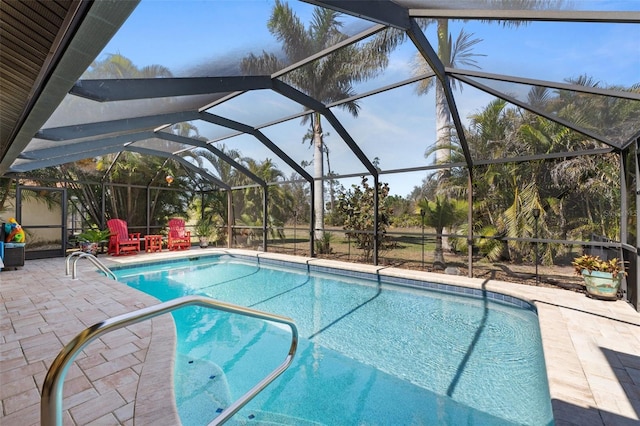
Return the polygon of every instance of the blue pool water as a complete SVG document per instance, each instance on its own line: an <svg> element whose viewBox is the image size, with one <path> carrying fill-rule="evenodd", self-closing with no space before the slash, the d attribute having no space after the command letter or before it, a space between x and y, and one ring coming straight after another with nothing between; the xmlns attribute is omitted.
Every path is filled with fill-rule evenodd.
<svg viewBox="0 0 640 426"><path fill-rule="evenodd" d="M294 318L299 331L300 341L293 365L231 419L239 424L344 425L410 425L439 424L508 425L512 424L539 425L553 424L553 420L537 316L532 309L498 301L492 297L481 297L401 286L375 281L298 268L289 269L252 258L223 255L115 270L118 279L163 301L190 294L202 294L220 300ZM184 425L204 425L282 362L290 345L290 332L276 324L193 306L173 312L178 334L177 355L174 376L178 409Z"/></svg>

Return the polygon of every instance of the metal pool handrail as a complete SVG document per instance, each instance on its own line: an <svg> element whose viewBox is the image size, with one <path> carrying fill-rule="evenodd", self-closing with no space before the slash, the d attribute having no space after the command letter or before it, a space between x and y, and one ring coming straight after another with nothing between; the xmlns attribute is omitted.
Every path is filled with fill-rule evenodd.
<svg viewBox="0 0 640 426"><path fill-rule="evenodd" d="M270 383L289 367L295 354L298 343L298 332L295 323L289 318L218 301L202 296L193 295L179 298L118 316L95 324L79 333L73 340L62 349L49 368L43 384L41 402L41 426L62 425L62 404L64 379L68 369L78 353L92 341L108 332L158 316L186 306L195 305L227 312L285 324L291 328L292 339L289 351L283 363L237 400L218 415L209 425L215 425L222 424L237 412Z"/></svg>
<svg viewBox="0 0 640 426"><path fill-rule="evenodd" d="M81 252L73 252L66 258L65 263L65 274L69 276L70 262L73 261L72 275L72 279L76 279L77 271L76 265L78 260L81 258L85 258L89 259L92 263L106 275L114 280L118 280L117 279L116 275L93 255L89 253Z"/></svg>

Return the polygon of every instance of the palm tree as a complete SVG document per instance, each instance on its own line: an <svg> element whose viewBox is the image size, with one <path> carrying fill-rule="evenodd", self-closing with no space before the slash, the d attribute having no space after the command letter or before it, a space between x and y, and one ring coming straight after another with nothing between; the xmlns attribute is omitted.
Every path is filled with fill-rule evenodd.
<svg viewBox="0 0 640 426"><path fill-rule="evenodd" d="M155 64L139 68L129 59L119 53L117 54L108 54L106 58L100 61L94 61L85 73L82 78L86 79L113 78L145 78L172 77L171 71L167 68L161 65Z"/></svg>
<svg viewBox="0 0 640 426"><path fill-rule="evenodd" d="M284 233L281 229L293 211L294 200L292 194L282 185L271 185L268 187L267 212L266 221L272 237L284 238ZM248 226L261 226L263 222L263 188L252 186L244 189L236 203L239 211L239 216L242 223ZM246 157L242 159L243 165L252 173L268 183L276 182L284 179L284 174L276 167L270 158L263 161L257 161L251 158ZM243 176L243 183L248 184L254 183L247 178Z"/></svg>
<svg viewBox="0 0 640 426"><path fill-rule="evenodd" d="M241 185L242 181L242 176L233 166L208 150L202 149L193 150L195 160L201 168L206 168L206 161L210 166L218 178L232 187ZM213 217L218 215L222 218L224 223L231 221L231 225L235 225L235 217L227 218L227 203L226 194L220 191L206 192L200 201L195 204L196 210L200 212L200 217L210 216ZM239 150L229 149L223 144L217 148L231 159L237 162L242 162L242 155Z"/></svg>
<svg viewBox="0 0 640 426"><path fill-rule="evenodd" d="M399 40L389 34L383 33L361 46L350 45L308 65L297 69L282 77L286 81L322 103L327 103L344 99L354 95L353 84L376 75L387 65L389 52ZM271 74L290 64L304 59L311 53L318 52L346 39L347 35L343 33L339 12L321 8L315 8L308 28L306 28L287 3L277 0L267 25L270 31L282 45L284 58L265 52L259 56L251 54L242 60L241 69L244 74ZM324 226L324 209L323 162L324 146L323 131L320 112L313 112L303 118L303 123L310 123L314 153L314 199L316 238L321 238ZM358 114L358 104L353 101L340 105L354 116Z"/></svg>
<svg viewBox="0 0 640 426"><path fill-rule="evenodd" d="M466 217L466 207L455 201L450 200L445 197L435 197L435 201L430 201L426 199L421 200L417 205L417 211L424 214L424 222L426 226L434 228L436 235L436 244L434 252L434 266L444 269L446 265L443 253L443 233L444 229L461 223Z"/></svg>
<svg viewBox="0 0 640 426"><path fill-rule="evenodd" d="M417 88L419 94L427 94L435 85L436 111L436 141L435 160L437 164L443 164L449 162L450 152L446 147L452 143L452 127L450 110L441 81L435 77L421 81ZM438 21L438 53L441 60L446 67L456 67L460 65L472 66L478 68L474 56L485 56L478 54L471 53L474 46L482 41L481 39L471 39L471 35L461 30L454 44L448 30L448 20L442 18ZM425 74L431 70L428 64L422 56L418 56L418 65L413 72L417 75ZM452 80L452 88L456 88L455 80Z"/></svg>
<svg viewBox="0 0 640 426"><path fill-rule="evenodd" d="M480 39L470 39L471 35L461 30L454 44L449 32L448 19L437 19L437 31L438 55L443 64L447 67L455 67L462 65L477 67L474 57L483 55L471 53L472 48L482 40ZM448 151L446 147L452 143L452 129L450 109L445 97L441 83L436 77L422 82L418 89L419 94L426 94L435 84L436 90L436 146L443 146L442 150L436 150L436 163L442 164L449 162ZM512 6L519 9L543 9L550 5L554 8L562 7L562 0L515 0ZM431 70L422 56L418 56L419 64L415 71L415 75L421 75ZM527 25L527 21L515 21L490 21L496 22L503 26L516 27L523 25ZM498 3L502 6L503 1L489 0L478 0L478 3L485 3L489 4ZM455 90L455 81L452 79L452 86Z"/></svg>

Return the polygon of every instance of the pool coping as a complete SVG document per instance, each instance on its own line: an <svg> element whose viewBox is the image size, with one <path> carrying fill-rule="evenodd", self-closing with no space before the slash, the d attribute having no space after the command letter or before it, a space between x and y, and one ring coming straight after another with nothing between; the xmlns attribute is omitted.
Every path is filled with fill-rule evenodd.
<svg viewBox="0 0 640 426"><path fill-rule="evenodd" d="M612 425L637 424L640 413L640 314L624 301L598 301L567 290L530 286L506 282L335 261L236 249L196 249L180 252L166 252L118 257L99 257L108 267L218 254L256 257L272 262L292 262L317 268L334 268L398 279L421 280L473 290L503 294L532 304L538 313L555 424L577 424ZM69 300L78 294L101 294L109 291L109 299L84 297L82 309L90 310L92 305L106 313L121 313L158 303L155 299L134 289L120 285L95 272L95 268L87 262L80 266L80 278L73 281L62 273L63 268L53 270L52 265L63 265L63 258L27 262L23 271L0 272L2 303L2 333L0 340L3 344L0 373L3 407L0 423L12 424L12 419L21 419L16 424L39 424L37 392L14 388L27 381L40 387L44 376L42 361L36 360L33 365L24 359L33 351L34 338L18 330L17 323L31 323L34 313L23 306L42 310L38 318L44 318L45 325L36 324L41 334L56 326L45 324L57 307L47 305L41 308L33 301L42 297L26 294L57 290L56 301L73 306ZM175 340L175 327L169 317L155 317L139 334L141 349L145 344L144 363L133 367L140 375L134 400L108 414L122 424L176 424L177 414L172 393L171 365ZM42 356L46 365L58 352L48 345L42 345L49 350ZM64 318L87 316L76 307L73 312L64 314ZM7 406L19 403L26 407L7 414ZM70 370L69 379L79 381L77 370ZM94 356L88 351L86 359L76 361L81 366ZM5 277L17 280L8 285L4 281ZM117 304L116 308L106 306L108 302ZM65 393L65 400L76 398ZM33 284L43 285L42 291ZM65 422L71 417L65 413ZM15 380L6 386L7 380ZM7 323L15 328L7 328ZM20 374L29 376L23 379Z"/></svg>

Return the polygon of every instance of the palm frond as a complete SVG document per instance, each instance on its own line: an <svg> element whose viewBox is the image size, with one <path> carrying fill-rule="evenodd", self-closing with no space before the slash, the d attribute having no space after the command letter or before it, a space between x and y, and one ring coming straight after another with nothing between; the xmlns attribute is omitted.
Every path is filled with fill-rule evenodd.
<svg viewBox="0 0 640 426"><path fill-rule="evenodd" d="M308 56L312 51L311 35L305 28L303 24L293 11L288 4L284 3L279 0L276 0L272 15L267 24L269 30L281 44L290 64L301 60Z"/></svg>

